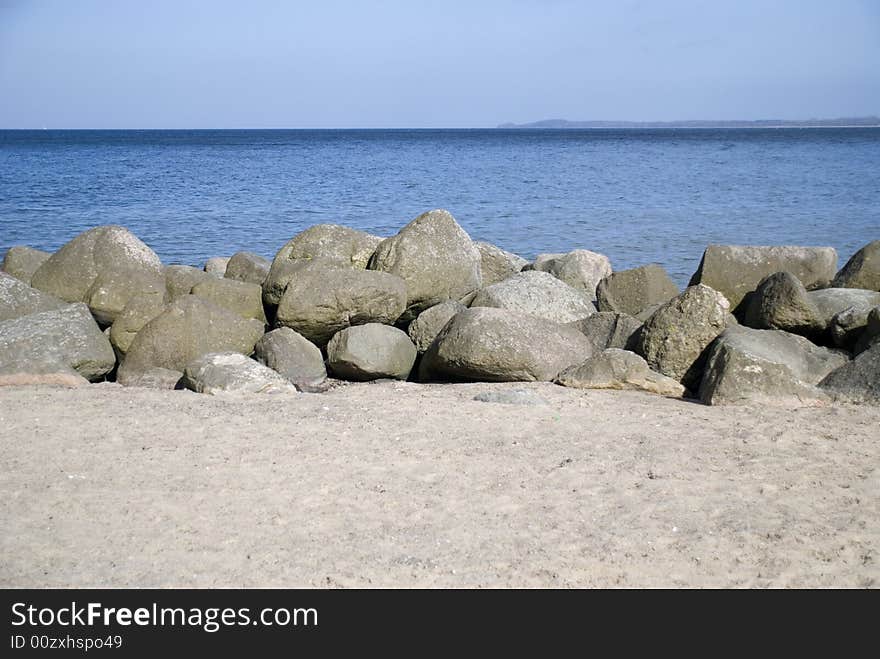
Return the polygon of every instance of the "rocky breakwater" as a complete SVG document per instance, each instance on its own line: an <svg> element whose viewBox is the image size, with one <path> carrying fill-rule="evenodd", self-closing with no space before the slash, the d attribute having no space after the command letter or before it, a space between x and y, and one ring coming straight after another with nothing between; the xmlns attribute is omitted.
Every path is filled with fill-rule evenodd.
<svg viewBox="0 0 880 659"><path fill-rule="evenodd" d="M203 268L162 264L153 250L122 226L99 226L72 238L53 255L20 245L6 253L0 274L0 385L43 384L77 386L108 379L126 386L188 389L209 394L259 393L281 395L324 391L333 378L356 381L391 378L428 382L479 381L545 381L579 389L635 389L662 396L695 398L706 404L832 404L837 401L880 405L880 240L868 244L837 271L837 254L830 247L708 246L689 287L680 291L659 263L616 272L607 256L579 248L565 254L541 254L533 263L489 243L474 242L448 211L434 210L417 216L394 236L382 237L334 224L316 225L291 238L271 260L247 251L209 260Z"/></svg>

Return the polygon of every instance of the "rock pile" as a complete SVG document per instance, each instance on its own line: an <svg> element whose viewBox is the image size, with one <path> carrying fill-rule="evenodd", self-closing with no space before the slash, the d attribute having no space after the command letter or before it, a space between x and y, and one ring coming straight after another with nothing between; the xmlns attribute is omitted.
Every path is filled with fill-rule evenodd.
<svg viewBox="0 0 880 659"><path fill-rule="evenodd" d="M287 394L325 390L328 376L352 380L390 378L424 381L545 381L582 389L636 389L672 397L694 397L709 405L770 403L827 404L837 400L880 405L880 240L864 246L837 272L837 253L831 248L709 245L689 286L681 292L659 264L614 272L606 256L580 248L565 254L542 254L532 263L488 243L474 242L447 210L433 210L417 217L388 239L338 225L316 225L291 238L271 260L247 251L209 260L203 269L182 265L163 266L154 252L122 226L100 226L78 235L52 255L22 245L7 250L0 271L0 385L45 384L77 386L108 378L129 386L187 388L200 392Z"/></svg>

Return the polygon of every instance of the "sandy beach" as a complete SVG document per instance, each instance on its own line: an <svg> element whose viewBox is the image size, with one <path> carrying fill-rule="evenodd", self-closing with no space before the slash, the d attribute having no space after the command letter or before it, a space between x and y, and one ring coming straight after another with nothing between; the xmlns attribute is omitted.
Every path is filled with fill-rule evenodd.
<svg viewBox="0 0 880 659"><path fill-rule="evenodd" d="M431 385L381 381L341 386L324 394L207 396L188 392L126 388L108 383L77 388L7 387L0 389L0 545L0 587L877 587L880 576L880 408L835 405L815 408L713 407L636 392L573 390L549 384L484 384ZM475 401L477 393L523 391L532 404L518 405Z"/></svg>

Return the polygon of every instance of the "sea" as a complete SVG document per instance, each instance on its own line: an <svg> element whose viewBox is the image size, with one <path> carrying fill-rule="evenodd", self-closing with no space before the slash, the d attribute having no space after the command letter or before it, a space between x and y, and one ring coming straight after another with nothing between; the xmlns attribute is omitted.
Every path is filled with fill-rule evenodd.
<svg viewBox="0 0 880 659"><path fill-rule="evenodd" d="M835 246L842 265L858 248L880 237L880 128L799 128L660 129L292 130L0 130L0 256L13 244L53 251L85 229L104 224L125 225L158 253L164 262L201 266L207 258L248 250L271 258L287 240L316 223L338 223L384 236L392 235L423 211L447 208L474 240L486 240L531 260L538 254L587 249L608 255L615 271L654 262L663 265L680 285L686 285L708 243Z"/></svg>

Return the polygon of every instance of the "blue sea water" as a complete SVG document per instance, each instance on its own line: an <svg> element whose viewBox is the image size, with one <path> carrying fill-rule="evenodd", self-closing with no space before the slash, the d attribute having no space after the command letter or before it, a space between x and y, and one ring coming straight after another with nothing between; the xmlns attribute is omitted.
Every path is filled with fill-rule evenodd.
<svg viewBox="0 0 880 659"><path fill-rule="evenodd" d="M490 130L0 131L0 254L16 243L53 251L78 233L98 224L125 224L169 263L202 264L206 258L246 249L271 257L291 236L316 223L337 223L389 236L423 210L448 208L474 239L487 240L530 259L540 252L562 252L581 247L607 254L617 270L652 262L662 263L680 285L687 283L708 243L830 245L838 249L842 263L859 247L880 236L880 129L864 128L776 129Z"/></svg>

